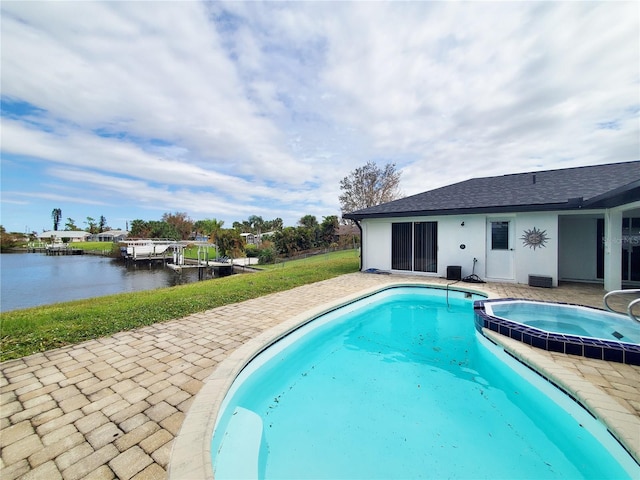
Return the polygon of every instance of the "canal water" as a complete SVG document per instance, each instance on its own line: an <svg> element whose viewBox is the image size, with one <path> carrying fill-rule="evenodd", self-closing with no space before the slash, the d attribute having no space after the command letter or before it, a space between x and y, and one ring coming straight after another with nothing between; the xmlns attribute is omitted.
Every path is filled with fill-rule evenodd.
<svg viewBox="0 0 640 480"><path fill-rule="evenodd" d="M90 298L119 293L155 289L198 281L197 269L188 269L179 274L168 268L160 265L151 267L149 265L125 266L121 260L98 256L88 255L48 256L42 253L2 253L0 257L0 312L73 300Z"/></svg>

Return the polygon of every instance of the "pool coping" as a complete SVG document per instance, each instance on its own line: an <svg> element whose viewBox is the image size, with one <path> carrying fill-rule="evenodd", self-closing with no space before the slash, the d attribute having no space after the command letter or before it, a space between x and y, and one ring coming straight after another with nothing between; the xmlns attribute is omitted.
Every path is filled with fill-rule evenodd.
<svg viewBox="0 0 640 480"><path fill-rule="evenodd" d="M405 286L415 286L475 293L485 296L487 300L501 298L494 293L479 288L453 287L437 283L431 284L420 281L392 280L382 286L370 287L311 309L287 319L241 345L219 364L206 380L194 400L173 445L167 476L169 480L197 479L214 480L211 462L211 440L218 414L227 393L234 381L247 364L261 352L287 335L320 316L355 301L389 289ZM608 395L586 380L579 382L571 372L541 357L544 362L535 355L517 348L510 342L521 343L484 328L482 333L523 363L579 401L593 415L604 423L614 436L640 465L640 444L637 433L640 429L640 418L634 415ZM632 425L636 433L632 432L627 425ZM529 345L521 344L532 349Z"/></svg>

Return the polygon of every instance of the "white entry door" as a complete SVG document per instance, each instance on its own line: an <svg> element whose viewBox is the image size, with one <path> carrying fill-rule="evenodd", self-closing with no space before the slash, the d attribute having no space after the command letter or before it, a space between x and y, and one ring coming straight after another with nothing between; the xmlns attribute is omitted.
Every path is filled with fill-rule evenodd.
<svg viewBox="0 0 640 480"><path fill-rule="evenodd" d="M515 279L514 272L514 250L515 244L514 223L513 219L489 219L487 222L487 242L486 265L486 278L511 281Z"/></svg>

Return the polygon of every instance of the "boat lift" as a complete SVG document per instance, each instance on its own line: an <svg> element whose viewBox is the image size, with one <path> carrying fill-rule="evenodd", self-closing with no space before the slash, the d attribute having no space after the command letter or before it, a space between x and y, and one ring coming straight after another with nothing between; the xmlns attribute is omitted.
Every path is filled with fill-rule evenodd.
<svg viewBox="0 0 640 480"><path fill-rule="evenodd" d="M207 269L218 271L221 276L233 273L234 265L228 258L209 260L209 253L210 243L196 242L198 248L196 260L186 260L184 252L188 245L194 245L193 241L187 243L164 239L139 239L122 242L127 245L121 247L121 254L125 261L135 263L141 261L151 263L156 262L162 262L177 273L181 273L183 269L189 269L198 268L198 276L200 280L205 277Z"/></svg>

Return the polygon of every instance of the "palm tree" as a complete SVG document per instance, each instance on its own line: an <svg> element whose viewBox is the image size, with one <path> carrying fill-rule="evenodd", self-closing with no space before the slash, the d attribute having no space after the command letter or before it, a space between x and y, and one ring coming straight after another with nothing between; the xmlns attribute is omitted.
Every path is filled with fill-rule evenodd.
<svg viewBox="0 0 640 480"><path fill-rule="evenodd" d="M57 231L58 229L59 224L62 217L62 210L59 208L54 208L52 211L51 215L53 222L53 227L54 231Z"/></svg>
<svg viewBox="0 0 640 480"><path fill-rule="evenodd" d="M209 236L209 242L216 243L218 235L223 227L224 221L212 218L210 219L206 219L195 222L195 227L198 232Z"/></svg>

